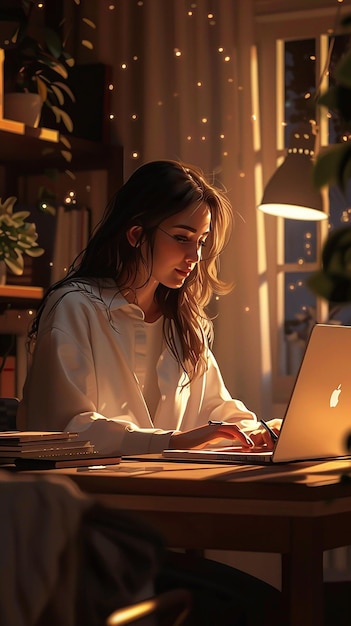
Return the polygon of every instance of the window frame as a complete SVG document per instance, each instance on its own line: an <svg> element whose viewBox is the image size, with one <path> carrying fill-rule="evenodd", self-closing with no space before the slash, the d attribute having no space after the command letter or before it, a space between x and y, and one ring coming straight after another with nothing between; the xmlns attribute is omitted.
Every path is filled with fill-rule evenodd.
<svg viewBox="0 0 351 626"><path fill-rule="evenodd" d="M330 8L256 16L256 37L258 50L259 66L261 135L261 157L264 186L285 156L284 130L284 41L291 40L315 38L316 42L317 69L316 85L323 74L321 87L323 91L327 85L327 77L323 75L330 36L339 32L336 28L342 14L351 13L350 8L340 6L336 9ZM271 349L272 363L272 386L273 404L279 417L283 416L296 376L282 373L282 360L284 356L284 313L285 273L291 271L300 273L314 271L320 267L320 256L322 244L328 233L328 219L317 224L317 257L315 263L308 263L308 268L284 262L284 219L265 214L265 231L267 255L267 275L269 288ZM328 145L328 124L326 112L320 112L318 121L320 146ZM317 298L317 308L316 317L319 322L327 319L328 303ZM326 211L328 206L326 197Z"/></svg>

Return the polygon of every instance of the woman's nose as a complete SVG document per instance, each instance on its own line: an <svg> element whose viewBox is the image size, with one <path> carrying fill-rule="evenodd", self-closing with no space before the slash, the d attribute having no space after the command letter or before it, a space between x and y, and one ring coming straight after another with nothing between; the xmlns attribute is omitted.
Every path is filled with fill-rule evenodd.
<svg viewBox="0 0 351 626"><path fill-rule="evenodd" d="M199 261L201 257L201 253L202 247L200 246L202 245L197 242L188 242L188 246L186 258L187 260L195 263Z"/></svg>

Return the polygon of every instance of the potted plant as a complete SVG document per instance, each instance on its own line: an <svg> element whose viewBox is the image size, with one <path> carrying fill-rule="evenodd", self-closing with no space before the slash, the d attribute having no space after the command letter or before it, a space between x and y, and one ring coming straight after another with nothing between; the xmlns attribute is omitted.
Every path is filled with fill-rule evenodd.
<svg viewBox="0 0 351 626"><path fill-rule="evenodd" d="M65 44L59 33L39 22L37 13L35 13L36 6L33 0L22 0L24 17L10 39L2 44L5 51L4 76L4 89L5 95L4 102L6 118L11 116L7 108L10 101L14 99L13 93L18 94L31 94L35 96L39 104L47 106L54 115L56 123L62 122L68 132L72 132L73 128L72 120L65 110L64 105L67 98L74 101L74 95L67 83L69 68L74 65L74 59L65 49ZM36 122L39 123L40 114Z"/></svg>
<svg viewBox="0 0 351 626"><path fill-rule="evenodd" d="M3 201L0 197L0 262L3 268L8 268L16 275L22 275L24 267L24 263L23 254L33 257L39 257L44 253L44 249L40 247L37 242L38 237L35 224L26 221L30 214L30 211L13 211L17 198L12 196Z"/></svg>
<svg viewBox="0 0 351 626"><path fill-rule="evenodd" d="M351 302L351 229L348 225L336 229L330 233L322 248L322 265L320 269L312 274L307 282L308 287L315 293L326 300L332 305L342 306ZM346 191L351 175L351 141L344 142L335 144L323 149L317 156L314 168L314 181L317 187L322 187L326 185L337 185L342 192ZM338 114L345 135L350 135L351 129L351 52L349 48L339 61L335 68L335 84L319 97L318 104ZM342 19L342 26L350 30L351 26L351 14Z"/></svg>

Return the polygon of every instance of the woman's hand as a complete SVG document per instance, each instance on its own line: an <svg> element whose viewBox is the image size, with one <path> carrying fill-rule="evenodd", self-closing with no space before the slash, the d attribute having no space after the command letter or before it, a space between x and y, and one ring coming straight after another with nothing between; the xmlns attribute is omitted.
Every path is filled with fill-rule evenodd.
<svg viewBox="0 0 351 626"><path fill-rule="evenodd" d="M174 432L171 437L169 447L181 449L200 448L206 447L209 443L213 444L227 439L232 442L235 441L244 448L251 449L254 445L250 438L244 433L240 429L235 423L230 423L214 422L214 423L183 432Z"/></svg>
<svg viewBox="0 0 351 626"><path fill-rule="evenodd" d="M267 431L263 426L259 426L251 431L242 432L237 424L228 422L214 422L197 428L182 432L174 432L171 437L169 447L175 449L205 448L207 444L214 444L225 439L235 443L245 449L270 449L274 448L274 443L271 437ZM275 419L268 422L269 426L279 435L281 420Z"/></svg>
<svg viewBox="0 0 351 626"><path fill-rule="evenodd" d="M268 430L261 426L256 426L258 427L248 432L248 434L253 443L255 447L265 447L265 449L273 449L275 442L272 437ZM267 421L266 423L275 434L279 436L282 420L277 418Z"/></svg>

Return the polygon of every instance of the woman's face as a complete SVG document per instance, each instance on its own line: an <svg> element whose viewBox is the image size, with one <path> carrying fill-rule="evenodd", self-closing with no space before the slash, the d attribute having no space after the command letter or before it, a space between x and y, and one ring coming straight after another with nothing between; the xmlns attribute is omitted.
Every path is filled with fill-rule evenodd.
<svg viewBox="0 0 351 626"><path fill-rule="evenodd" d="M211 215L208 205L204 204L192 206L163 221L157 229L155 235L152 265L152 279L158 283L170 288L180 288L201 258L205 251L206 241L210 231Z"/></svg>

